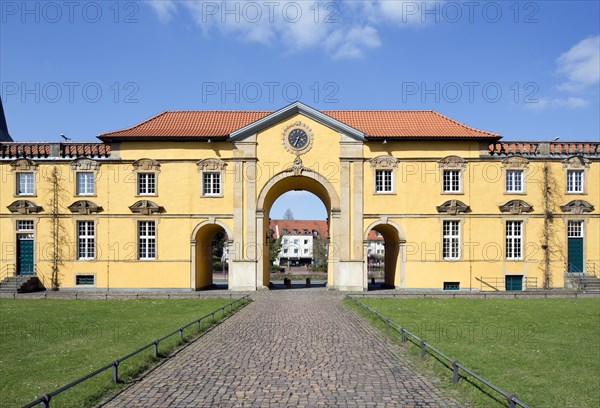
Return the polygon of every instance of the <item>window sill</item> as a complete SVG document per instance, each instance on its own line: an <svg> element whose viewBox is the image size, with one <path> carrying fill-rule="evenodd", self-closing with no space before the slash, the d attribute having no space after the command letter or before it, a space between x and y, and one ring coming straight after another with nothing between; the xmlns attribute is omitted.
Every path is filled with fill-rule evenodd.
<svg viewBox="0 0 600 408"><path fill-rule="evenodd" d="M223 194L217 195L208 194L205 194L201 195L201 198L223 198L224 196Z"/></svg>
<svg viewBox="0 0 600 408"><path fill-rule="evenodd" d="M136 194L135 197L158 197L158 194Z"/></svg>
<svg viewBox="0 0 600 408"><path fill-rule="evenodd" d="M524 192L512 192L506 191L505 190L504 195L518 195L522 196L527 195L527 193L523 191Z"/></svg>
<svg viewBox="0 0 600 408"><path fill-rule="evenodd" d="M37 194L16 194L12 196L15 198L21 198L25 197L30 198L36 198L37 196Z"/></svg>
<svg viewBox="0 0 600 408"><path fill-rule="evenodd" d="M374 192L374 195L395 195L397 194L393 191L387 192L376 192L378 191Z"/></svg>
<svg viewBox="0 0 600 408"><path fill-rule="evenodd" d="M97 195L95 194L74 194L74 197L97 197Z"/></svg>
<svg viewBox="0 0 600 408"><path fill-rule="evenodd" d="M441 194L444 195L464 195L464 192L462 191L452 192L442 191Z"/></svg>

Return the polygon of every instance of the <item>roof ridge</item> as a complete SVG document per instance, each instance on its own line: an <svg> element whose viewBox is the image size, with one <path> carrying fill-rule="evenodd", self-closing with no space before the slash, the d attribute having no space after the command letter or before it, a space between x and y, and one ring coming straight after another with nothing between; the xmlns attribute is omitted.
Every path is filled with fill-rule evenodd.
<svg viewBox="0 0 600 408"><path fill-rule="evenodd" d="M453 119L447 116L436 111L431 111L435 114L458 125L472 131L484 133L491 136L500 136L500 134L495 133L476 128L467 125L463 123Z"/></svg>
<svg viewBox="0 0 600 408"><path fill-rule="evenodd" d="M151 117L141 122L130 127L124 129L120 129L107 132L99 134L98 136L110 136L111 134L125 131L132 130L141 126L151 121L156 119L161 116L165 114L170 111L163 111L158 114Z"/></svg>

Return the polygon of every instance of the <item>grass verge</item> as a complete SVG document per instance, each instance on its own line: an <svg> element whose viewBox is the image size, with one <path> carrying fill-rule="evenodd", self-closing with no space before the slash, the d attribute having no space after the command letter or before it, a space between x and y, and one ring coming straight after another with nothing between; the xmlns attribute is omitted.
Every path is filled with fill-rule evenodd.
<svg viewBox="0 0 600 408"><path fill-rule="evenodd" d="M151 299L129 300L50 300L34 299L0 300L0 395L0 407L20 406L93 371L194 320L230 302L231 299ZM112 385L111 369L100 374L52 398L52 405L64 407L92 406L106 396L122 388L124 384ZM151 348L119 364L119 378L124 382L130 381L157 362ZM166 355L182 344L176 335L160 343L159 349L160 355ZM186 341L199 334L196 324L184 331ZM201 329L208 328L208 321Z"/></svg>
<svg viewBox="0 0 600 408"><path fill-rule="evenodd" d="M600 399L600 299L387 299L367 298L359 300L420 337L450 357L455 359L507 392L515 394L531 407L597 407ZM445 387L458 389L461 397L478 407L506 407L506 402L498 393L487 394L491 390L475 380L461 379L457 386L452 385L452 372L428 354L426 362L421 362L419 346L409 345L406 350L413 357L416 369L438 376ZM388 334L397 342L401 339L391 329ZM386 325L378 319L372 319L383 331Z"/></svg>

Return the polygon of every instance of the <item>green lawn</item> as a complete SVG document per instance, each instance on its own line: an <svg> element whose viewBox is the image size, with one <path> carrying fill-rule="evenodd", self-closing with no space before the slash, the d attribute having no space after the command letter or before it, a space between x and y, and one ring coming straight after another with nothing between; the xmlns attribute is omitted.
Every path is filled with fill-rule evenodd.
<svg viewBox="0 0 600 408"><path fill-rule="evenodd" d="M0 407L20 406L72 381L128 353L177 328L229 303L232 299L177 299L103 300L0 300ZM116 390L111 381L111 370L107 371L53 398L52 405L77 407L90 406L104 396ZM139 355L119 365L119 376L126 379L146 368L153 362L151 348ZM165 353L177 346L178 335L160 344L160 352ZM190 336L196 331L189 327L184 333Z"/></svg>
<svg viewBox="0 0 600 408"><path fill-rule="evenodd" d="M513 393L532 407L600 407L600 299L382 299L368 298L359 300L421 337L447 355L455 359L509 393ZM486 407L507 406L496 402L462 378L458 387L461 395L478 406ZM451 385L451 371L444 368L429 355L425 364L420 362L418 347L413 345L408 348L415 357L415 365L429 373L434 372Z"/></svg>

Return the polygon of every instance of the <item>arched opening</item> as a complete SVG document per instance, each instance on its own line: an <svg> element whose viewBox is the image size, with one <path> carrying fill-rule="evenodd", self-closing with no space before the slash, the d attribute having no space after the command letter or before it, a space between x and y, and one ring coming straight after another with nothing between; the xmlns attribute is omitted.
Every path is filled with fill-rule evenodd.
<svg viewBox="0 0 600 408"><path fill-rule="evenodd" d="M217 289L227 289L229 258L228 260L229 236L225 227L218 223L204 223L197 226L193 234L192 247L193 254L192 259L192 273L191 282L192 288L196 290Z"/></svg>
<svg viewBox="0 0 600 408"><path fill-rule="evenodd" d="M291 172L286 172L276 175L265 185L260 193L257 208L258 213L262 215L262 246L263 250L262 263L262 285L268 287L271 281L270 248L270 221L269 216L273 205L278 198L290 191L305 191L311 193L321 201L327 214L327 285L334 285L332 265L334 261L332 254L335 254L335 220L339 214L339 197L329 182L318 174L307 170L301 175L295 175Z"/></svg>
<svg viewBox="0 0 600 408"><path fill-rule="evenodd" d="M405 240L402 231L399 226L389 223L373 223L367 230L366 236L365 265L365 273L369 282L369 289L388 288L394 288L401 285L401 256Z"/></svg>
<svg viewBox="0 0 600 408"><path fill-rule="evenodd" d="M270 285L271 289L325 286L327 281L328 263L329 231L328 213L322 201L314 194L305 190L293 190L282 194L274 202L269 213L269 247Z"/></svg>

